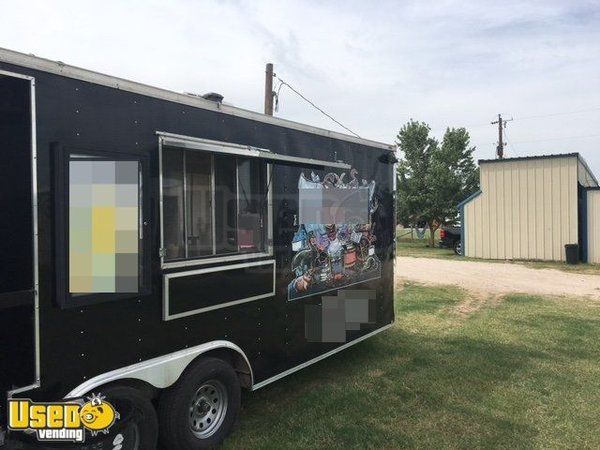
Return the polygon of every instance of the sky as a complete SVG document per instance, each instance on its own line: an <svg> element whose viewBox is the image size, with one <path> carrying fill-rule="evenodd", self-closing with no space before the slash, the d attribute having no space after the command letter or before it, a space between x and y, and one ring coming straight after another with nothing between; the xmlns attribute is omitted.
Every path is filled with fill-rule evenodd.
<svg viewBox="0 0 600 450"><path fill-rule="evenodd" d="M600 177L600 1L434 1L258 1L147 0L143 1L86 0L28 1L2 0L0 20L0 46L176 91L197 93L220 92L233 105L261 112L263 108L265 63L273 62L276 74L361 137L393 144L399 129L411 118L430 124L433 136L440 139L447 127L466 127L476 148L475 158L494 158L498 129L489 123L500 113L508 120L506 157L572 152L580 152ZM337 131L345 131L284 86L281 91L277 116Z"/></svg>

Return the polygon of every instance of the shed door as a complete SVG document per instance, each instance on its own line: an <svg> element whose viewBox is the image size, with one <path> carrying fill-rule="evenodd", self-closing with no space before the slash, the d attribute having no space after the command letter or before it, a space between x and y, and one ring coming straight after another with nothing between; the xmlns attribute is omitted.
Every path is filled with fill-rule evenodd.
<svg viewBox="0 0 600 450"><path fill-rule="evenodd" d="M6 391L32 384L36 381L35 319L35 291L36 277L35 272L34 219L32 169L33 142L32 111L33 79L0 71L0 282L0 368L0 395L4 395ZM6 403L0 400L0 410Z"/></svg>

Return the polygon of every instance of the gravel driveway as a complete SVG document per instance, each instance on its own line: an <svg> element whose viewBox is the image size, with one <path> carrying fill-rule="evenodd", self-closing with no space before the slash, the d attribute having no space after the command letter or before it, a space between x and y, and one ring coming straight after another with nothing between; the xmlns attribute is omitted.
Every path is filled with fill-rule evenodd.
<svg viewBox="0 0 600 450"><path fill-rule="evenodd" d="M504 294L517 292L530 294L545 295L587 296L596 299L600 299L600 276L569 273L553 269L533 269L520 264L461 261L427 258L397 257L396 276L397 281L404 280L428 284L452 284L477 293L486 294Z"/></svg>

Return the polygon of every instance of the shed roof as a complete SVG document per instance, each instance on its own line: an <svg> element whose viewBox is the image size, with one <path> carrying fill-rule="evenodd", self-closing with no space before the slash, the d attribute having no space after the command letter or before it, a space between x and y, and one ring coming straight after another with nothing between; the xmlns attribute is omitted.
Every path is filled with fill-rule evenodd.
<svg viewBox="0 0 600 450"><path fill-rule="evenodd" d="M580 173L580 183L582 175L585 181L581 183L587 187L594 187L599 185L598 181L585 160L578 151L571 153L556 154L540 155L535 155L520 157L497 159L481 159L477 162L481 165L482 164L498 163L519 161L536 160L562 158L569 158L567 157L577 158L578 162L584 174Z"/></svg>

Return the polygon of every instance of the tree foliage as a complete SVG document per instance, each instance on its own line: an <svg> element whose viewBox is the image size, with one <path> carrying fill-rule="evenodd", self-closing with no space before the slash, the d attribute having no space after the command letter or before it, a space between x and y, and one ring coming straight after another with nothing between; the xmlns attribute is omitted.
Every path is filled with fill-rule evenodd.
<svg viewBox="0 0 600 450"><path fill-rule="evenodd" d="M436 229L440 226L455 222L458 217L458 204L479 188L479 174L473 156L475 148L470 146L470 137L465 128L448 128L443 137L441 144L430 135L430 127L425 123L411 120L401 128L397 136L397 144L401 154L398 166L397 200L398 222L411 226L426 224L430 231L430 245L434 244L433 236Z"/></svg>

